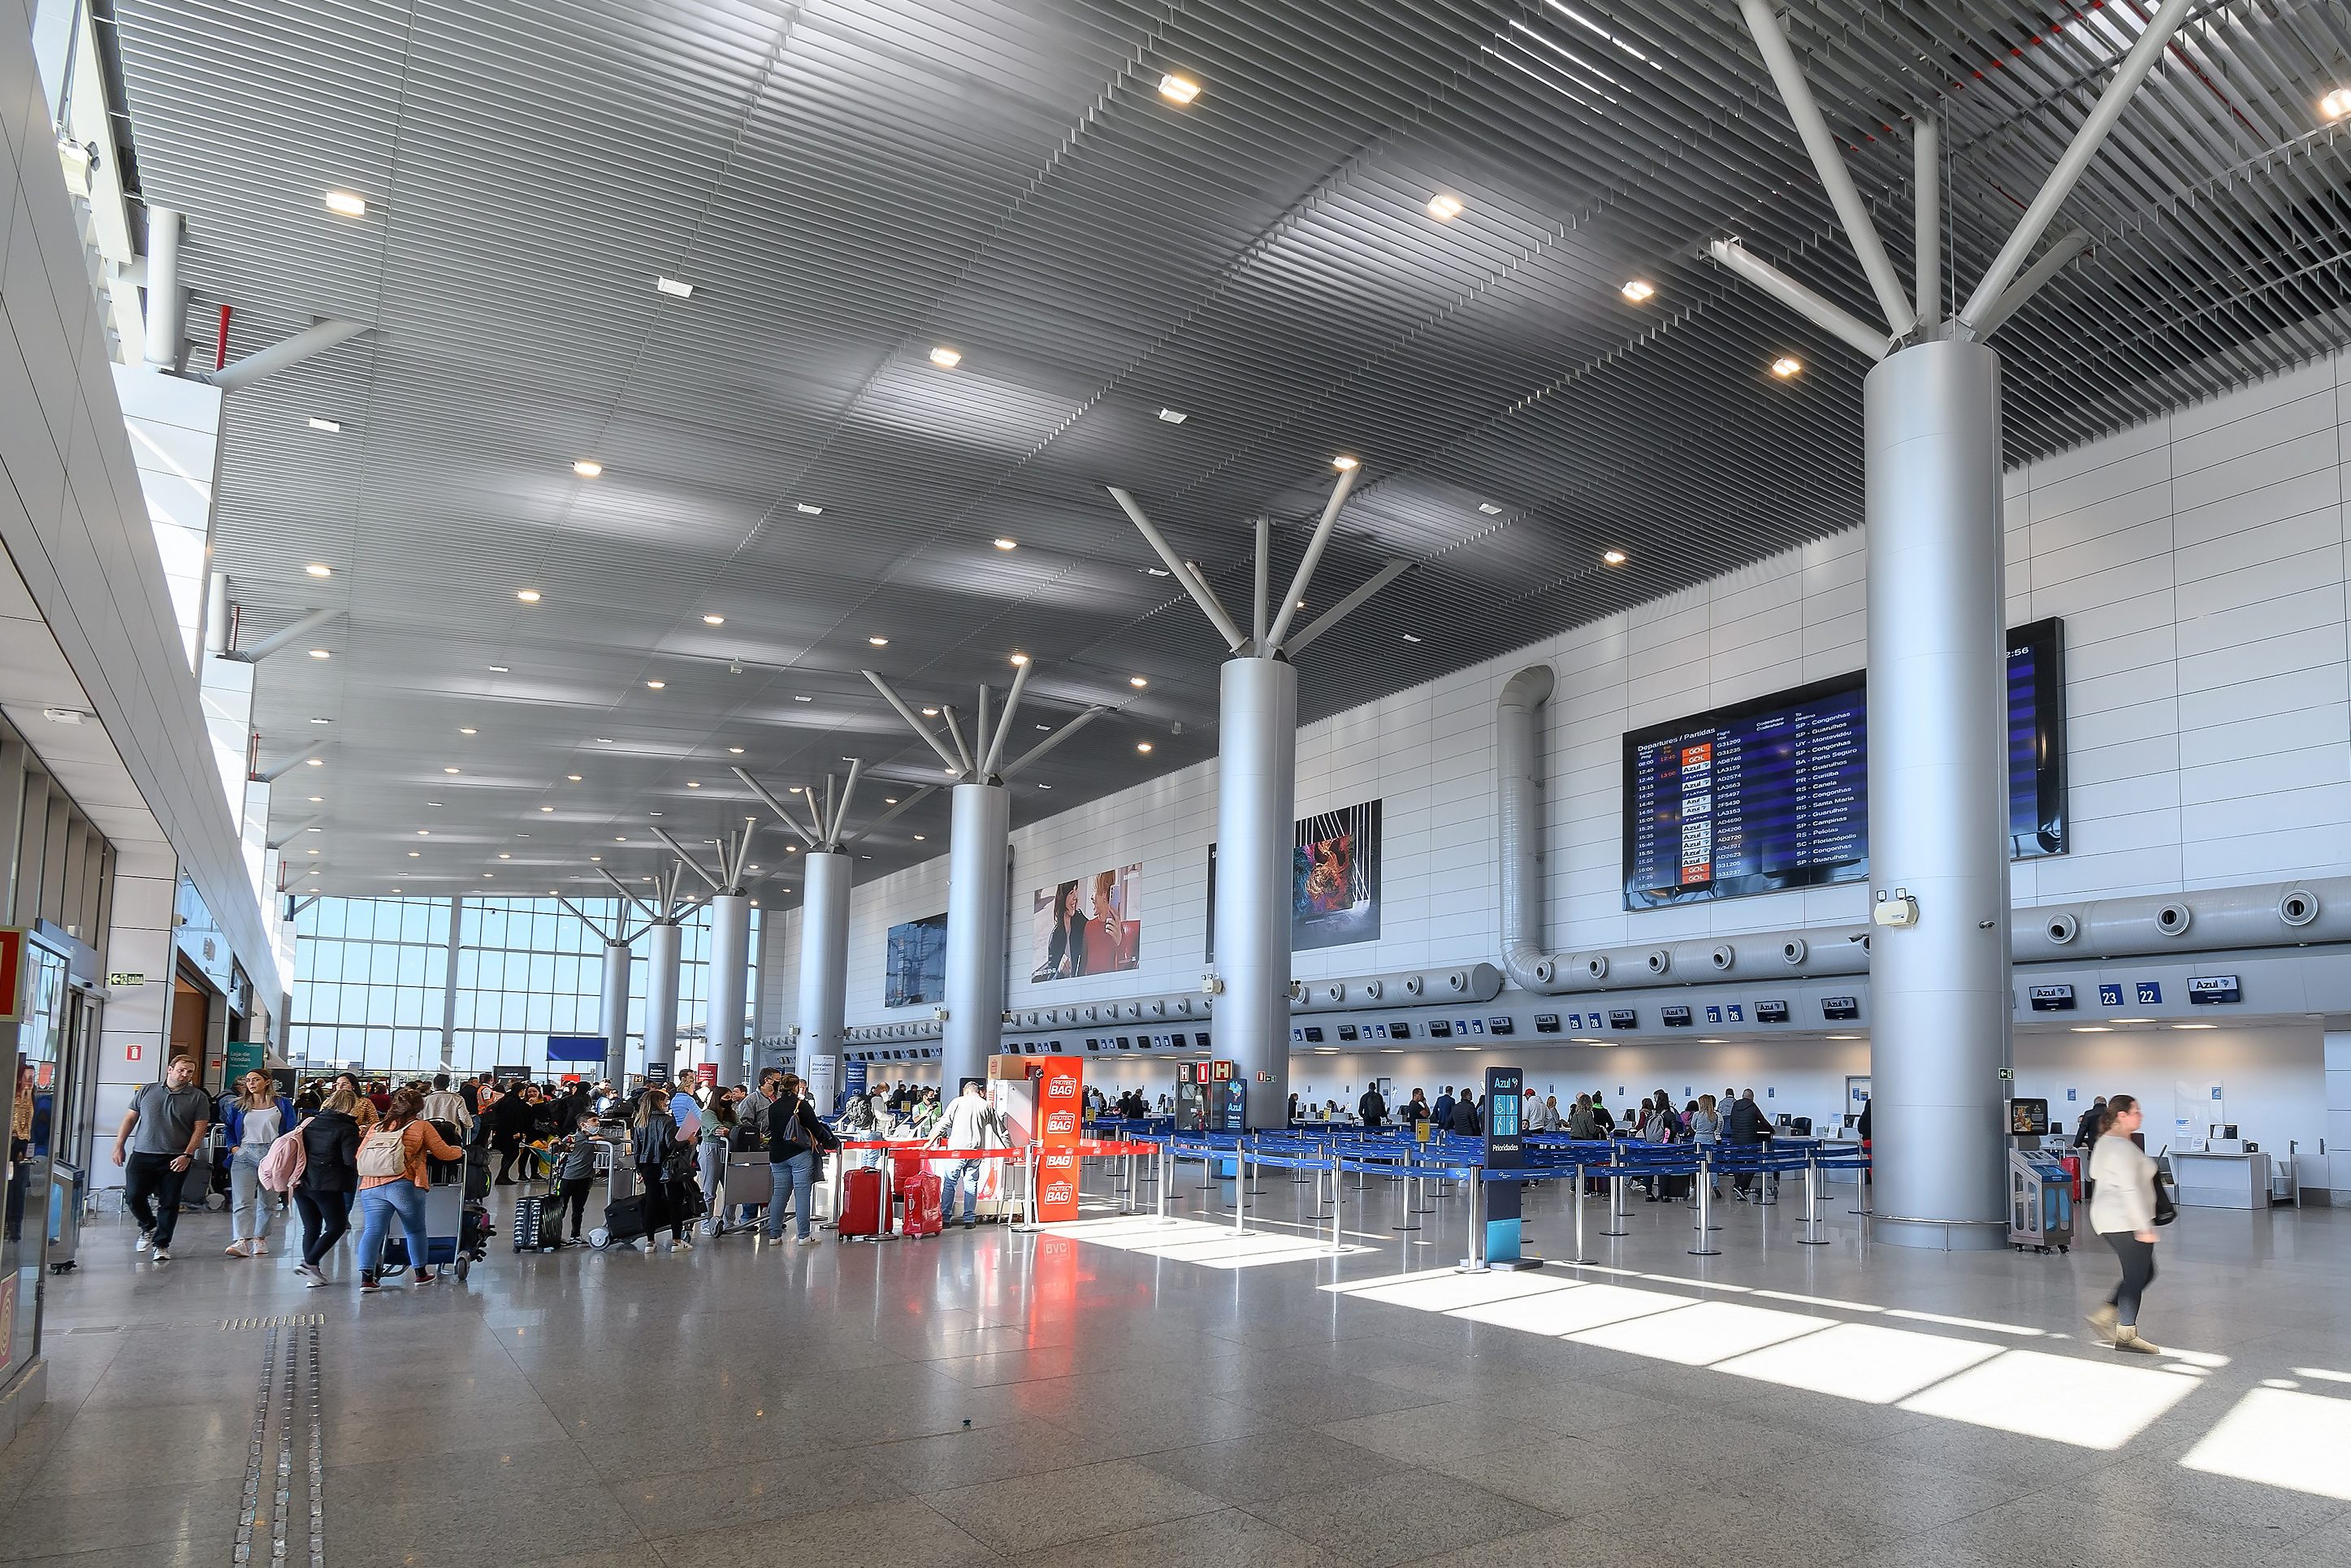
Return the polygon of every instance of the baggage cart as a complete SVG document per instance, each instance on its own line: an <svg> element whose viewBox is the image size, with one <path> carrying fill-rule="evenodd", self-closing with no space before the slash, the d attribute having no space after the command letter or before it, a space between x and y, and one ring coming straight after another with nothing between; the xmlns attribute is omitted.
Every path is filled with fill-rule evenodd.
<svg viewBox="0 0 2351 1568"><path fill-rule="evenodd" d="M468 1278L471 1263L483 1250L477 1216L468 1215L461 1183L427 1187L425 1207L426 1251L425 1267L450 1267L461 1281ZM394 1277L412 1266L404 1230L395 1219L384 1242L376 1271L379 1280Z"/></svg>

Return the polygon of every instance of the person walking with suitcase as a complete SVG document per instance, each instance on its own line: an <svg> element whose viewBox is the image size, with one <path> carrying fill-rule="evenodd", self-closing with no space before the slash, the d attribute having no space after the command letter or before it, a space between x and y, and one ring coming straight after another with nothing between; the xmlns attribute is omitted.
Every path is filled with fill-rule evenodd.
<svg viewBox="0 0 2351 1568"><path fill-rule="evenodd" d="M135 1251L152 1251L152 1261L167 1262L180 1207L182 1186L203 1145L210 1125L211 1107L207 1095L194 1085L195 1071L193 1061L182 1056L169 1062L162 1083L147 1085L138 1092L119 1129L113 1153L114 1163L126 1168L125 1202L141 1227ZM151 1212L151 1199L160 1206Z"/></svg>
<svg viewBox="0 0 2351 1568"><path fill-rule="evenodd" d="M430 1270L425 1200L430 1179L427 1157L461 1162L463 1152L446 1143L421 1114L423 1096L413 1089L403 1088L391 1094L377 1127L360 1144L356 1164L363 1220L360 1249L361 1293L377 1293L381 1249L395 1216L403 1230L413 1283L420 1288L434 1284L439 1276Z"/></svg>
<svg viewBox="0 0 2351 1568"><path fill-rule="evenodd" d="M350 1230L350 1211L359 1183L357 1159L361 1135L353 1112L359 1100L350 1090L336 1090L317 1113L301 1124L304 1166L290 1196L306 1228L301 1263L293 1270L311 1289L328 1284L320 1262Z"/></svg>
<svg viewBox="0 0 2351 1568"><path fill-rule="evenodd" d="M784 1207L788 1200L793 1204L798 1246L815 1245L817 1239L810 1234L810 1212L814 1166L819 1151L838 1146L838 1141L818 1117L799 1077L788 1074L780 1080L780 1092L767 1112L772 1187L763 1236L770 1243L781 1242Z"/></svg>

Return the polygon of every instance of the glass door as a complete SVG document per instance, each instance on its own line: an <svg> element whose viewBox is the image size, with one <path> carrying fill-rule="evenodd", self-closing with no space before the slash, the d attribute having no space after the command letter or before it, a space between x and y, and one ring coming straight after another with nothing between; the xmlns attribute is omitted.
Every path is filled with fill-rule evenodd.
<svg viewBox="0 0 2351 1568"><path fill-rule="evenodd" d="M68 1030L67 959L35 942L26 943L26 1012L17 1027L4 1231L0 1231L0 1383L5 1383L37 1352L40 1287L46 1254L51 1152L61 1066Z"/></svg>

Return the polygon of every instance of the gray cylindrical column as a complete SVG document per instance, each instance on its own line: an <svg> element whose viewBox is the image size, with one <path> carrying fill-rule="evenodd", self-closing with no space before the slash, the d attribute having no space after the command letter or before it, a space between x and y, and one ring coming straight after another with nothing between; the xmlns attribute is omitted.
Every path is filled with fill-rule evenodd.
<svg viewBox="0 0 2351 1568"><path fill-rule="evenodd" d="M744 1024L749 962L749 901L747 894L718 894L709 900L712 922L706 1033L708 1058L717 1068L722 1082L751 1082Z"/></svg>
<svg viewBox="0 0 2351 1568"><path fill-rule="evenodd" d="M986 1080L987 1060L1000 1044L1006 979L1009 791L1000 784L966 783L954 788L945 984L948 1015L942 1034L942 1095L952 1099L963 1079Z"/></svg>
<svg viewBox="0 0 2351 1568"><path fill-rule="evenodd" d="M632 984L632 949L627 942L606 943L601 994L601 1026L608 1045L602 1075L619 1087L625 1080L627 1022Z"/></svg>
<svg viewBox="0 0 2351 1568"><path fill-rule="evenodd" d="M649 1077L653 1064L674 1065L679 1007L682 929L673 922L653 924L648 932L648 969L643 1034L643 1059Z"/></svg>
<svg viewBox="0 0 2351 1568"><path fill-rule="evenodd" d="M2002 1070L2011 1064L2001 424L1999 357L1982 345L1945 340L1906 349L1878 364L1864 383L1866 477L1869 858L1873 894L1905 893L1918 904L1916 925L1876 928L1871 960L1873 1137L1876 1212L1878 1239L1899 1245L1977 1249L2004 1246L2005 1164ZM1959 1225L1902 1223L1906 1219L1973 1221Z"/></svg>
<svg viewBox="0 0 2351 1568"><path fill-rule="evenodd" d="M177 273L183 216L178 211L152 205L148 210L147 292L142 357L148 370L176 370L184 349L184 294L180 286Z"/></svg>
<svg viewBox="0 0 2351 1568"><path fill-rule="evenodd" d="M1248 1126L1280 1128L1287 1124L1296 730L1296 672L1286 661L1239 657L1224 664L1220 680L1220 737L1214 967L1225 985L1213 1011L1215 1055L1234 1061L1248 1085Z"/></svg>
<svg viewBox="0 0 2351 1568"><path fill-rule="evenodd" d="M800 1072L807 1077L815 1056L839 1056L845 1005L845 979L852 857L841 851L810 852L801 857L804 881L799 994Z"/></svg>

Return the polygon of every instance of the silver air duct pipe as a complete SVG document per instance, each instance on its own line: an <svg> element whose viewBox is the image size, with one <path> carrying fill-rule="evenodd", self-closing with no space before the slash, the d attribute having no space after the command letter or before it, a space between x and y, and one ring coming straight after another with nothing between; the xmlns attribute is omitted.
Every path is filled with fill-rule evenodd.
<svg viewBox="0 0 2351 1568"><path fill-rule="evenodd" d="M1537 776L1540 761L1537 709L1551 697L1556 682L1549 665L1531 665L1508 680L1497 706L1498 822L1501 899L1500 929L1502 967L1513 985L1531 992L1545 991L1558 969L1541 952L1543 882L1541 851L1543 824Z"/></svg>
<svg viewBox="0 0 2351 1568"><path fill-rule="evenodd" d="M2351 878L2335 877L2165 894L2155 894L2017 909L2012 923L2014 956L2019 963L2154 956L2176 953L2302 946L2351 941Z"/></svg>

